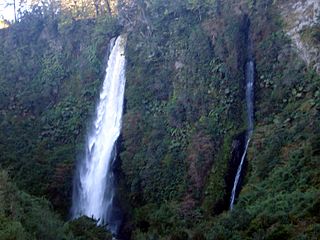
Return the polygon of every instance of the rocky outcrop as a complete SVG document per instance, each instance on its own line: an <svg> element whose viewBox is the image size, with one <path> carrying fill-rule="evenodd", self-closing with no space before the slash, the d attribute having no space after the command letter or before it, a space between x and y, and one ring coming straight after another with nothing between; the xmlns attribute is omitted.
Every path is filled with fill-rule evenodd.
<svg viewBox="0 0 320 240"><path fill-rule="evenodd" d="M292 0L288 1L282 1L279 5L282 17L285 23L285 27L288 35L291 39L296 48L298 53L301 57L307 64L309 66L313 68L320 74L320 44L315 44L306 40L303 36L303 33L313 28L320 32L320 1L316 0Z"/></svg>

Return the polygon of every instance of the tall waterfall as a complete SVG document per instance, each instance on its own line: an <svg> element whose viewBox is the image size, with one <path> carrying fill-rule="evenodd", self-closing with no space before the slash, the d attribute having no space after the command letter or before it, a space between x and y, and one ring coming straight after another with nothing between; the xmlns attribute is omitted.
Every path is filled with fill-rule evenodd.
<svg viewBox="0 0 320 240"><path fill-rule="evenodd" d="M248 148L252 134L253 130L254 106L253 108L254 96L254 88L253 90L254 82L254 62L249 57L249 59L246 64L245 72L246 86L246 96L247 116L248 128L246 134L245 142L246 142L244 151L242 155L240 163L238 167L231 195L230 202L230 207L231 211L233 209L236 193L240 177L243 166L244 160L247 153Z"/></svg>
<svg viewBox="0 0 320 240"><path fill-rule="evenodd" d="M96 113L92 128L88 136L86 146L86 154L84 159L78 165L75 178L73 196L72 217L77 218L83 215L96 219L99 225L107 225L108 229L113 233L117 233L118 224L113 221L112 211L114 199L114 178L112 170L112 165L116 157L116 142L120 134L123 108L125 83L125 58L124 54L125 42L125 37L119 36L116 40L111 50L109 58L102 90L100 94L100 98L96 109Z"/></svg>

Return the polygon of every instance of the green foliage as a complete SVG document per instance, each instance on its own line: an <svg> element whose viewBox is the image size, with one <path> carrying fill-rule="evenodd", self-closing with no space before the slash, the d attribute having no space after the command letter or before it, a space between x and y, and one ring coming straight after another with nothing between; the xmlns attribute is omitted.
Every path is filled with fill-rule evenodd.
<svg viewBox="0 0 320 240"><path fill-rule="evenodd" d="M231 153L232 139L233 135L229 135L225 140L218 156L216 159L215 166L211 171L206 185L205 194L205 201L203 202L203 206L208 215L211 215L211 213L215 213L215 207L219 204L224 201L226 185L224 179L227 171L228 163L231 157Z"/></svg>
<svg viewBox="0 0 320 240"><path fill-rule="evenodd" d="M225 88L224 84L219 82L222 78L226 83L229 72L223 70L223 64L213 57L213 50L207 35L199 22L198 13L190 10L183 1L178 1L173 5L168 2L162 3L156 1L143 11L153 34L147 36L149 41L144 41L145 35L134 34L144 27L138 24L135 26L136 32L129 35L127 52L128 60L127 75L128 83L126 91L127 104L127 112L124 118L124 139L125 151L121 153L124 171L128 178L127 182L134 183L130 188L143 190L143 199L147 201L156 202L181 199L191 182L187 180L189 174L207 174L207 166L211 167L213 160L212 151L202 167L201 156L196 152L203 151L199 148L193 152L199 157L187 159L187 155L192 155L191 150L197 142L209 141L208 149L213 149L214 144L221 141L221 135L208 135L220 130L218 125L221 118L227 119L229 115L218 116L222 111L231 109L231 101L220 98L215 99L219 90ZM227 90L230 98L237 98L237 86ZM196 164L195 172L188 170L192 164ZM200 132L205 132L209 137L204 137ZM194 138L192 144L190 138ZM199 195L202 191L201 186Z"/></svg>
<svg viewBox="0 0 320 240"><path fill-rule="evenodd" d="M126 9L120 9L119 16L128 34L126 104L123 126L123 140L121 148L121 199L128 199L129 225L133 239L316 239L320 236L319 215L320 180L318 167L320 150L319 137L320 80L318 75L306 67L292 49L273 1L247 1L191 0L166 1L152 0L148 1L135 1ZM0 239L112 239L103 229L95 227L95 222L85 218L65 223L55 214L47 200L29 195L46 196L58 211L65 215L69 207L73 168L76 154L82 154L86 123L92 116L104 72L105 57L109 40L122 30L115 17L101 17L97 19L75 20L66 16L53 18L36 9L8 29L1 30L0 61L0 166L7 168L17 185L28 193L18 190L5 173L0 173ZM227 186L225 180L231 153L233 138L245 129L243 68L246 58L246 36L248 15L250 20L257 75L255 87L255 128L248 154L248 169L244 185L234 211L221 213L217 209L225 199ZM307 44L318 44L317 27L305 29L301 34Z"/></svg>
<svg viewBox="0 0 320 240"><path fill-rule="evenodd" d="M88 239L97 240L111 240L112 238L111 234L107 232L106 231L103 227L98 227L96 226L96 222L86 217L82 217L80 218L69 222L69 228L73 233L77 240L84 240Z"/></svg>
<svg viewBox="0 0 320 240"><path fill-rule="evenodd" d="M221 30L222 36L214 47L210 39L212 33L202 22L208 20L207 24L216 24L214 20L207 17L211 12L215 12L216 5L212 1L201 2L197 1L189 2L182 1L170 2L151 1L147 6L141 5L145 21L140 21L139 16L128 37L127 56L127 82L126 93L127 105L123 128L124 149L121 153L122 167L128 186L130 201L133 207L133 221L136 226L133 237L139 239L165 238L180 239L194 236L193 232L186 230L192 228L203 219L203 215L212 216L210 212L216 203L223 199L225 183L223 178L227 170L231 136L236 132L236 128L244 128L241 118L243 109L241 100L242 70L237 70L237 46L233 42L240 33L238 19L233 19L228 15L229 26ZM226 45L229 54L219 54ZM225 140L225 147L222 151L219 147ZM207 213L203 214L202 204ZM232 61L233 66L228 65Z"/></svg>
<svg viewBox="0 0 320 240"><path fill-rule="evenodd" d="M13 239L18 240L22 240L26 239L26 235L25 230L21 224L20 222L12 221L6 218L3 218L1 215L0 224L0 238L4 240L9 240Z"/></svg>
<svg viewBox="0 0 320 240"><path fill-rule="evenodd" d="M320 46L320 35L319 24L312 27L303 29L301 35L302 39L306 42L312 45L312 46L316 46L316 47Z"/></svg>
<svg viewBox="0 0 320 240"><path fill-rule="evenodd" d="M37 239L60 240L74 240L89 239L100 240L112 239L111 235L102 227L97 227L95 222L84 217L67 223L63 222L52 210L51 204L46 199L34 197L18 189L10 180L7 173L1 170L0 175L0 238L4 240L33 240Z"/></svg>
<svg viewBox="0 0 320 240"><path fill-rule="evenodd" d="M33 197L26 193L19 191L10 181L6 173L1 170L0 177L1 186L0 189L1 210L0 215L0 233L1 239L66 239L65 228L64 230L63 222L54 214L51 211L49 203L43 199Z"/></svg>
<svg viewBox="0 0 320 240"><path fill-rule="evenodd" d="M95 103L104 74L104 60L109 40L119 32L120 28L115 17L108 16L93 20L66 21L66 19L57 17L53 18L45 14L39 9L35 9L31 12L25 13L20 21L1 31L0 56L0 110L0 166L10 169L18 186L27 191L38 196L45 196L50 199L61 213L66 214L70 203L73 165L85 138L86 124L94 110Z"/></svg>
<svg viewBox="0 0 320 240"><path fill-rule="evenodd" d="M146 6L141 5L146 21L137 22L128 38L127 97L127 111L124 117L124 150L121 155L123 169L130 191L130 201L133 206L134 239L176 239L197 237L200 231L208 239L268 239L315 238L318 229L314 224L318 218L316 210L319 180L315 164L318 158L317 151L318 117L319 77L310 72L292 50L273 1L249 1L247 8L251 13L251 35L253 42L257 72L255 91L256 99L256 126L248 157L248 170L245 184L234 212L217 215L226 195L226 184L224 180L228 170L233 138L245 129L244 103L243 69L245 58L245 45L246 17L235 13L238 6L234 2L177 1L173 7L169 2L152 1ZM301 230L304 223L309 230Z"/></svg>

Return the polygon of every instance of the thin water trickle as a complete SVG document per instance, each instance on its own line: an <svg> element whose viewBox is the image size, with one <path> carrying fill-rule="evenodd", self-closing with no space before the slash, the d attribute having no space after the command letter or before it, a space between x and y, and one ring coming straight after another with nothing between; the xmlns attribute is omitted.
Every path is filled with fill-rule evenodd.
<svg viewBox="0 0 320 240"><path fill-rule="evenodd" d="M240 163L238 167L234 182L233 188L231 193L230 204L230 209L232 210L233 208L237 190L240 177L243 166L244 161L247 153L248 148L251 138L253 130L254 112L254 88L253 90L254 84L254 62L251 60L249 60L246 65L245 71L246 87L246 96L247 116L248 128L246 134L245 142L246 142L244 151L242 155Z"/></svg>

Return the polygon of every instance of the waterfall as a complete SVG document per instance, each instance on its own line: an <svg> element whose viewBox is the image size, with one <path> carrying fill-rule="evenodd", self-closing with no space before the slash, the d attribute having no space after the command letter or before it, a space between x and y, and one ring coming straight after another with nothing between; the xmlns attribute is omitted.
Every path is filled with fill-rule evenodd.
<svg viewBox="0 0 320 240"><path fill-rule="evenodd" d="M112 48L110 53L103 85L96 111L95 118L93 122L92 129L88 135L85 149L86 153L85 158L80 161L77 167L74 184L73 196L72 217L77 218L84 215L97 220L99 225L107 225L107 227L113 234L117 233L119 226L114 220L113 212L114 196L115 192L114 187L114 178L112 169L112 165L116 157L116 142L120 134L123 108L125 83L125 58L124 54L125 40L124 36L119 36L115 42L111 41Z"/></svg>
<svg viewBox="0 0 320 240"><path fill-rule="evenodd" d="M242 155L240 163L238 167L231 195L230 202L230 207L231 211L233 209L236 193L240 177L243 165L251 138L253 130L254 106L253 108L254 96L254 63L251 59L247 61L245 69L246 89L246 98L247 114L247 118L248 128L246 134L245 142L246 142L243 154Z"/></svg>

